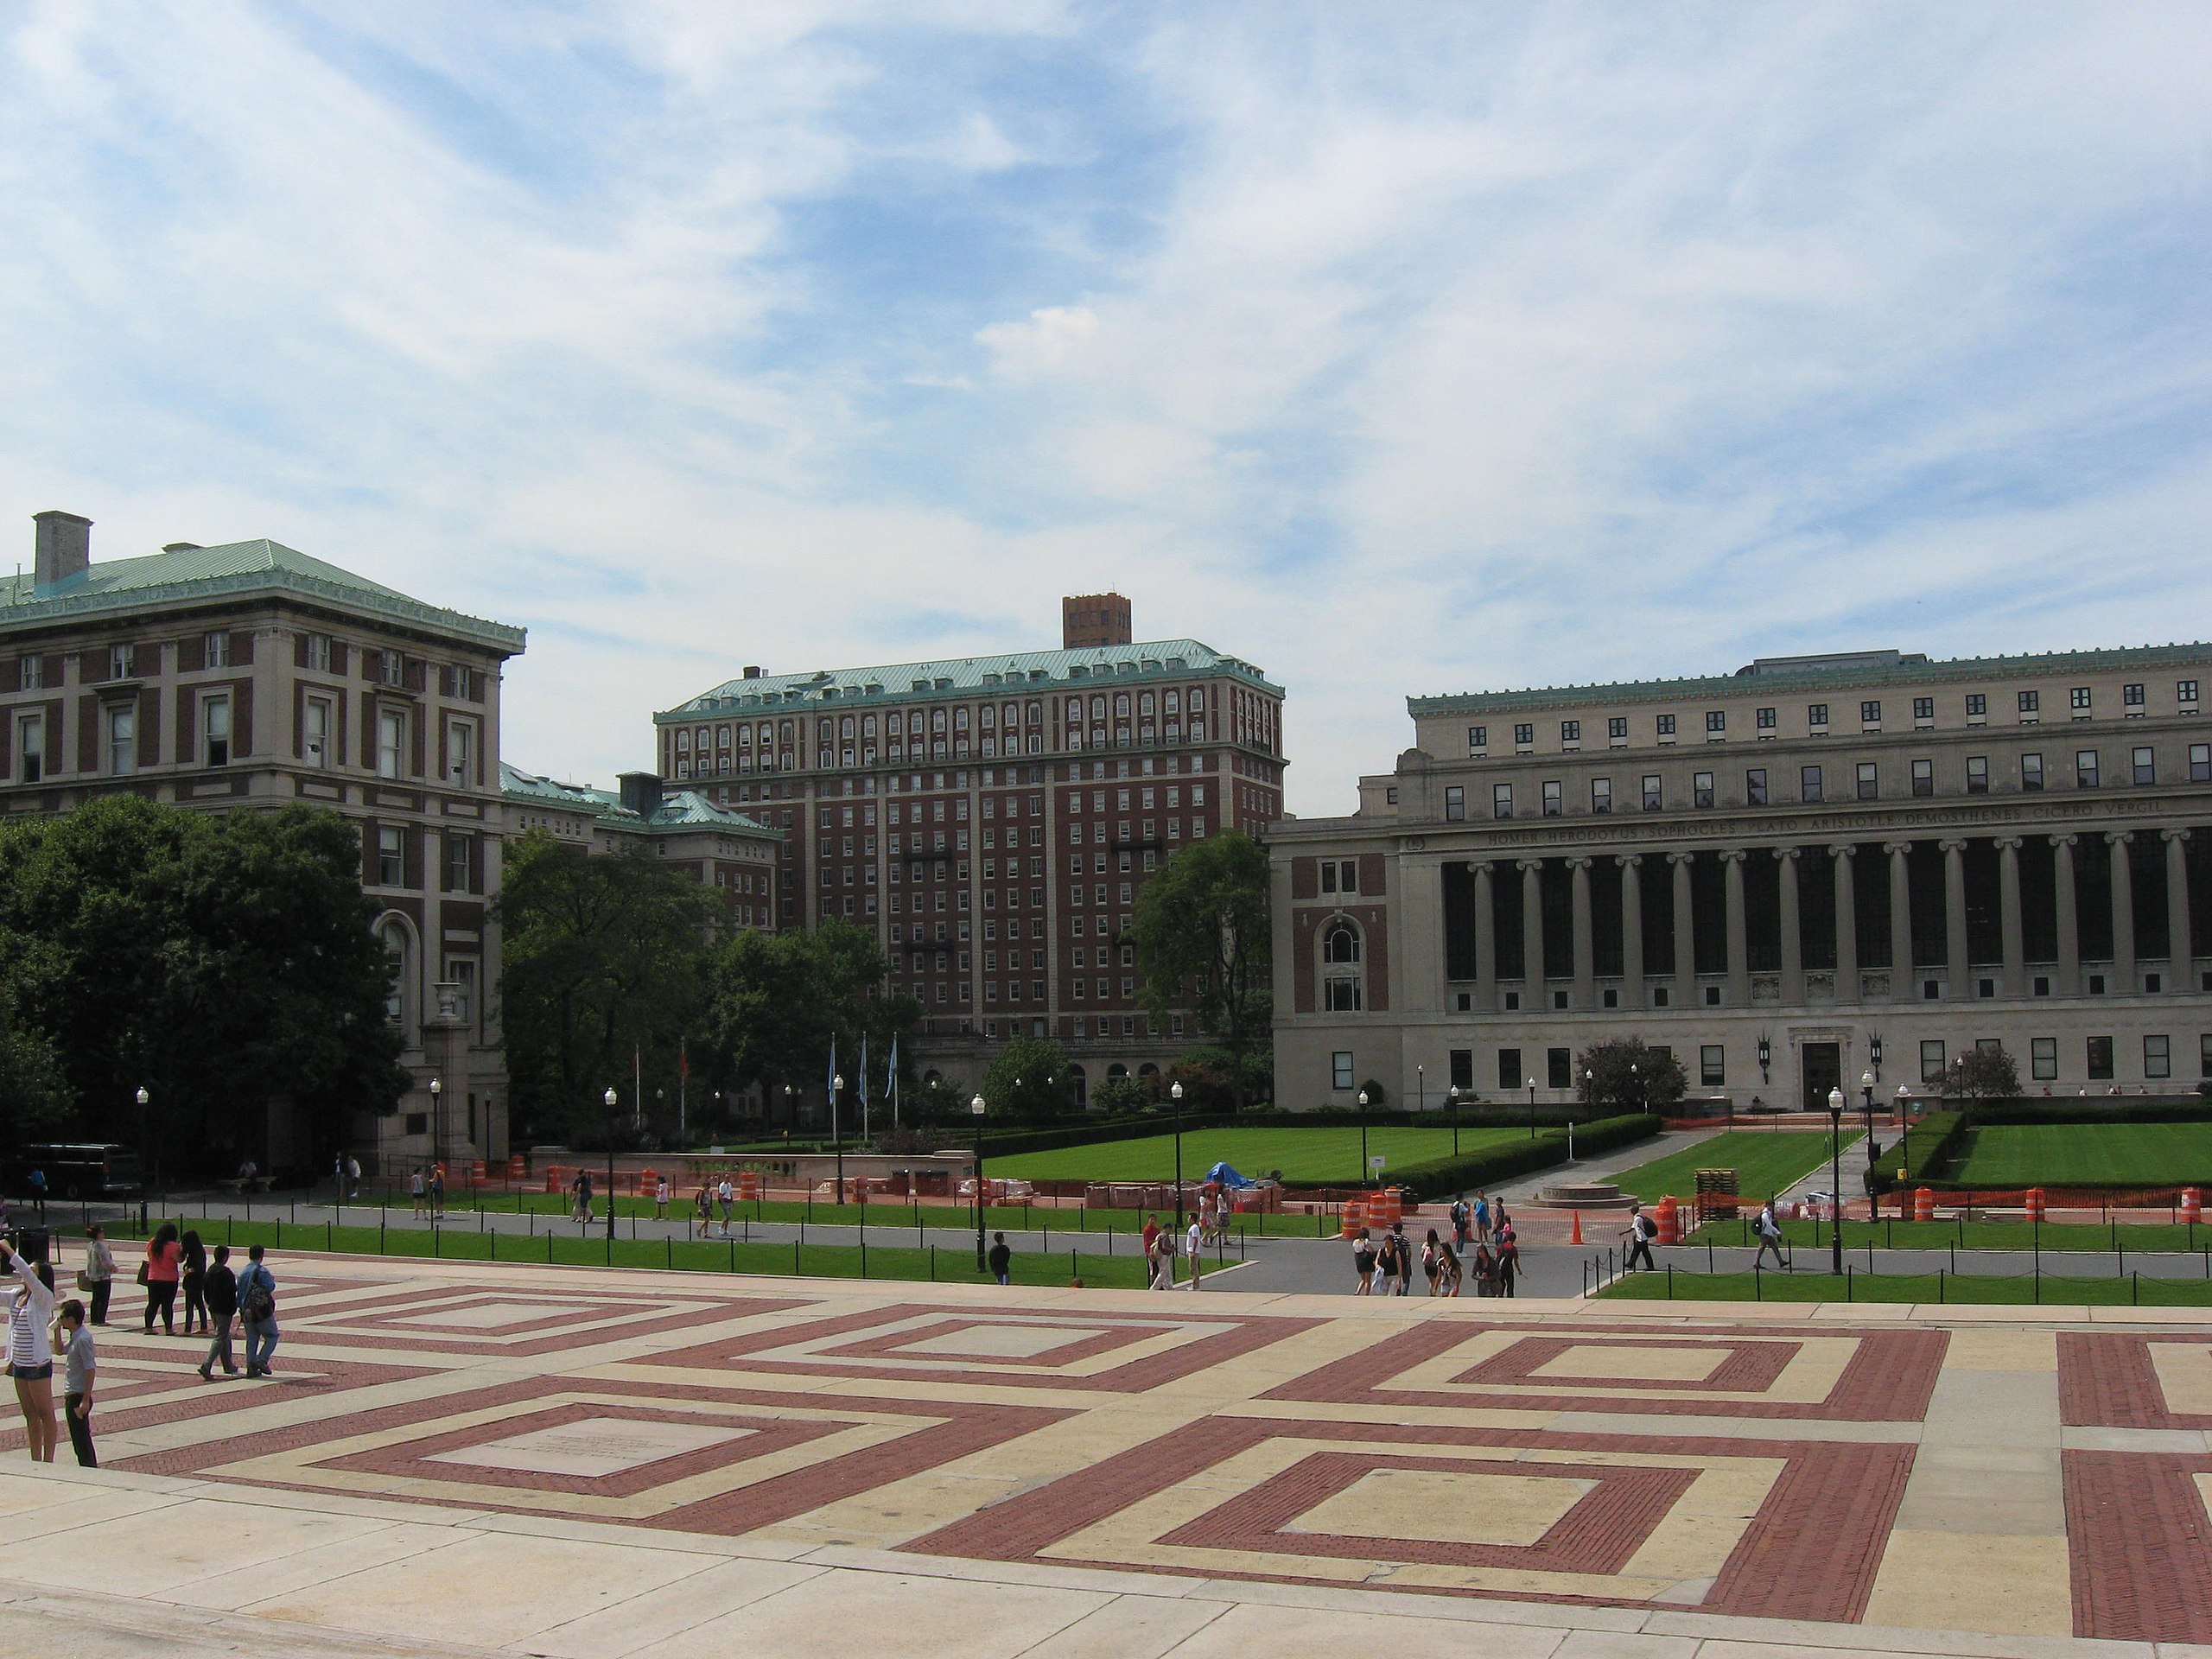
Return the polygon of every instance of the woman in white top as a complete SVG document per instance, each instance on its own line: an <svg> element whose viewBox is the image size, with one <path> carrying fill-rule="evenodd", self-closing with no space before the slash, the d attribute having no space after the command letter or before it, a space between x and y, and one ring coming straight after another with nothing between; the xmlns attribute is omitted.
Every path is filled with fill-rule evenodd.
<svg viewBox="0 0 2212 1659"><path fill-rule="evenodd" d="M54 1356L48 1334L55 1316L55 1294L34 1264L20 1255L10 1244L5 1246L9 1269L21 1283L7 1308L7 1364L26 1425L30 1455L35 1461L51 1463L54 1459L58 1434L52 1391Z"/></svg>

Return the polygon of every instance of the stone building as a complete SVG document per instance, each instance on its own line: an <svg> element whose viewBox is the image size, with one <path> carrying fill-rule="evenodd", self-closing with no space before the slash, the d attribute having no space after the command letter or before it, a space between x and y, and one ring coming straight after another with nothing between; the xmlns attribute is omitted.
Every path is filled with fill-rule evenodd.
<svg viewBox="0 0 2212 1659"><path fill-rule="evenodd" d="M89 520L70 513L38 513L33 572L0 580L0 802L6 811L60 813L105 794L127 792L199 810L232 811L303 802L330 807L360 825L363 887L382 907L375 928L398 969L392 1014L406 1033L404 1060L416 1084L394 1113L351 1124L344 1138L368 1170L428 1157L505 1156L507 1086L496 1004L500 944L488 902L498 889L505 827L498 765L502 665L525 647L524 630L441 609L266 539L205 547L179 542L148 556L92 563ZM289 1167L308 1155L289 1114L272 1105L265 1145L250 1149L267 1168Z"/></svg>
<svg viewBox="0 0 2212 1659"><path fill-rule="evenodd" d="M2001 1044L2031 1093L2185 1089L2212 1072L2212 733L2199 689L2212 675L2212 646L2192 645L1947 661L1892 651L1762 659L1728 677L1411 698L1415 741L1389 772L1362 779L1355 815L1274 825L1278 1090L1287 1104L1345 1103L1370 1082L1397 1103L1436 1103L1453 1086L1495 1099L1569 1096L1576 1053L1592 1039L1632 1034L1671 1049L1700 1092L1789 1106L1921 1083L1970 1046Z"/></svg>
<svg viewBox="0 0 2212 1659"><path fill-rule="evenodd" d="M1281 810L1281 691L1255 666L1190 639L1129 643L1128 601L1110 594L1069 601L1063 620L1066 639L1116 633L1122 642L937 661L767 676L756 668L654 717L660 775L785 832L775 895L779 925L807 927L836 916L876 931L893 963L887 988L922 1001L922 1062L965 1086L980 1080L995 1046L1022 1033L1058 1039L1078 1061L1078 1088L1164 1065L1194 1039L1176 1015L1158 1030L1139 1006L1129 928L1137 892L1149 874L1181 847L1230 827L1256 834Z"/></svg>

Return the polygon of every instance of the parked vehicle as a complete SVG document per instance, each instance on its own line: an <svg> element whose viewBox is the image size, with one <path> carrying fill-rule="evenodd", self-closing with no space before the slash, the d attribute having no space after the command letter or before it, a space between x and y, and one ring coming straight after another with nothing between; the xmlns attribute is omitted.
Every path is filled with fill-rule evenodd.
<svg viewBox="0 0 2212 1659"><path fill-rule="evenodd" d="M118 1143L49 1143L25 1145L16 1148L8 1160L6 1181L9 1192L27 1194L29 1176L33 1170L44 1171L48 1195L63 1200L107 1198L135 1196L142 1190L141 1167L137 1152Z"/></svg>

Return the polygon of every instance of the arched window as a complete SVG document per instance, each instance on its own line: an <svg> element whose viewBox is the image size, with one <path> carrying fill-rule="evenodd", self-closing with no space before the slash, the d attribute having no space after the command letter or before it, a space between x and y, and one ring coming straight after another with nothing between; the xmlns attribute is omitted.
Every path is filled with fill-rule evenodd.
<svg viewBox="0 0 2212 1659"><path fill-rule="evenodd" d="M378 925L376 935L390 963L392 976L386 995L386 1018L404 1030L409 1026L413 988L413 937L406 923L397 916L389 916Z"/></svg>
<svg viewBox="0 0 2212 1659"><path fill-rule="evenodd" d="M1349 924L1339 922L1329 928L1324 938L1324 961L1331 964L1356 964L1361 961L1361 944L1358 932Z"/></svg>
<svg viewBox="0 0 2212 1659"><path fill-rule="evenodd" d="M1087 1075L1084 1067L1079 1065L1071 1065L1068 1071L1075 1103L1078 1108L1087 1107L1088 1102L1087 1085Z"/></svg>

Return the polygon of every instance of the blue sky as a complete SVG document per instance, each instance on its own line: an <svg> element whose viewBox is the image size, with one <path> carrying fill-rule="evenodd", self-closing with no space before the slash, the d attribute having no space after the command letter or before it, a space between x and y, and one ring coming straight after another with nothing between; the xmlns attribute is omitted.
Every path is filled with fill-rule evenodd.
<svg viewBox="0 0 2212 1659"><path fill-rule="evenodd" d="M507 687L507 754L529 768L601 781L649 758L649 715L757 661L779 670L1052 644L1060 594L1115 586L1134 600L1141 636L1192 635L1259 663L1287 688L1292 809L1334 813L1409 740L1406 694L1727 671L1756 655L1883 645L1961 655L2204 636L2212 441L2212 10L2180 6L1066 6L1037 3L542 6L150 4L124 13L0 0L0 524L55 505L94 518L96 558L266 534L435 601L531 628Z"/></svg>

